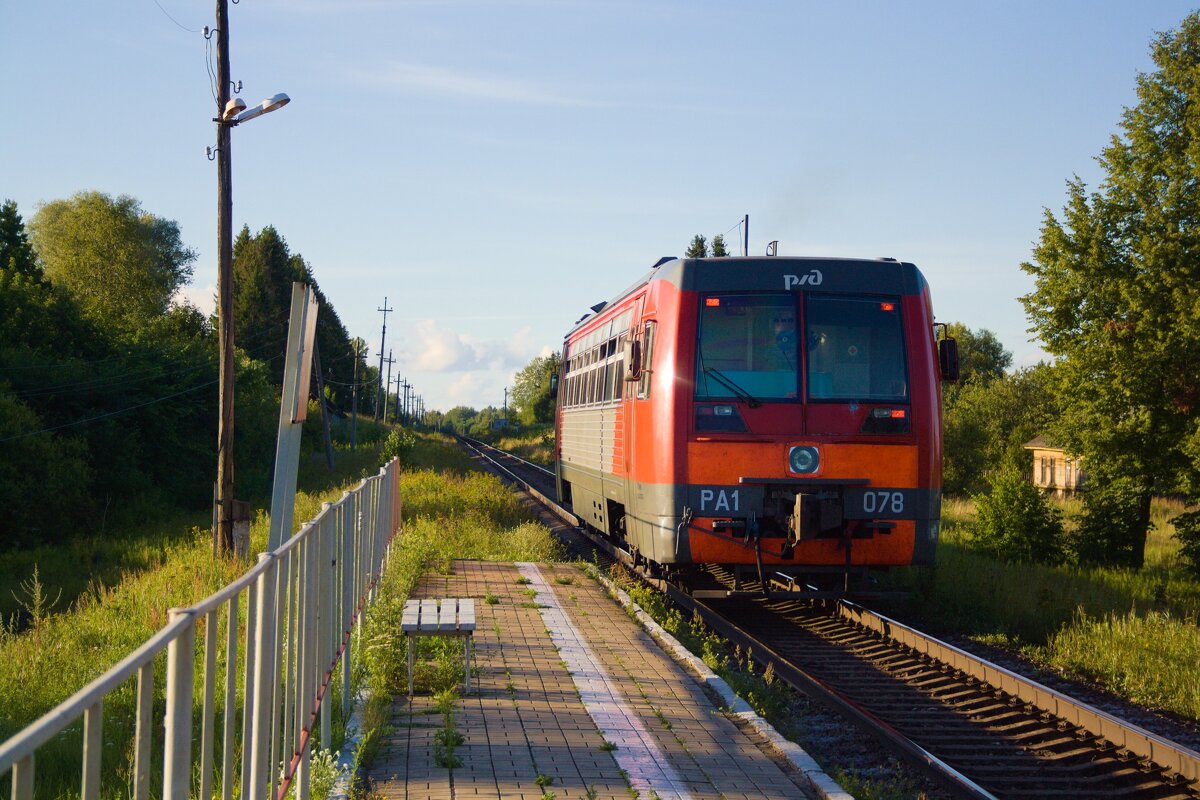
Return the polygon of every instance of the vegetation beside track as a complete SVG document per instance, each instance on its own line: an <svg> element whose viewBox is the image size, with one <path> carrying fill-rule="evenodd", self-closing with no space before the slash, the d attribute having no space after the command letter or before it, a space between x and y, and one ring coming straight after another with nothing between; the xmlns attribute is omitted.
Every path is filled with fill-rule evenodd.
<svg viewBox="0 0 1200 800"><path fill-rule="evenodd" d="M692 653L698 656L759 714L788 739L799 744L814 757L839 784L859 800L897 800L926 796L927 787L920 778L910 773L891 758L872 757L869 765L855 765L847 758L846 749L833 743L845 730L839 721L836 732L813 721L809 703L775 675L771 666L764 670L755 665L752 653L730 648L726 640L703 625L699 618L686 619L681 611L670 603L665 595L631 579L623 568L614 565L608 576L611 581L625 590L639 606ZM592 577L599 575L594 564L579 565Z"/></svg>
<svg viewBox="0 0 1200 800"><path fill-rule="evenodd" d="M40 569L22 578L15 592L24 612L25 627L18 633L11 619L0 632L0 742L10 737L132 652L167 623L167 608L192 605L239 577L254 563L254 554L265 550L270 517L263 511L252 524L250 557L213 559L210 529L194 527L187 531L147 526L145 537L115 537L94 545L116 579L110 584L93 578L72 601L59 600L59 590ZM127 797L130 777L129 746L133 733L136 686L131 681L106 698L104 714L103 797ZM341 453L335 474L306 466L294 513L296 529L317 515L322 503L334 501L360 481L363 473L375 474L379 458L375 448L362 448L357 454ZM82 728L80 722L37 751L38 796L71 797L78 795ZM161 720L165 665L161 658L156 673L157 711ZM56 553L52 548L39 549L53 561L70 561L74 545L67 544ZM340 742L342 727L335 714L335 742ZM197 683L196 699L202 698L203 683ZM136 557L124 562L120 559L132 552ZM7 783L0 790L0 797L7 796ZM161 782L158 773L151 780Z"/></svg>
<svg viewBox="0 0 1200 800"><path fill-rule="evenodd" d="M366 759L379 739L377 730L388 721L390 700L407 682L403 638L396 635L403 603L425 569L449 570L454 559L555 560L563 553L550 534L495 477L479 472L452 439L434 434L417 434L406 453L408 459L400 479L405 530L395 544L374 604L364 617L364 661L354 680L368 700L362 716L365 732L357 756ZM111 587L94 581L64 612L47 607L56 593L42 580L26 579L21 601L29 610L29 628L19 633L9 627L0 633L0 739L6 739L128 654L166 623L166 608L197 602L244 573L252 560L213 560L208 529L185 536L160 535L161 546L152 563L127 572ZM134 687L130 684L105 701L104 797L128 796L128 747L133 725ZM38 783L47 796L70 797L78 795L81 732L78 727L38 751ZM340 484L317 474L308 477L314 489L298 494L295 513L296 527L318 514L321 504L335 499L358 482L360 472L374 473L380 459L375 450L363 450L359 460L341 459ZM416 673L417 684L442 691L453 687L462 677L456 646L433 638L421 640L433 662ZM252 527L252 554L264 550L269 519L261 512ZM335 715L334 747L340 746L345 726ZM334 708L341 706L335 693Z"/></svg>
<svg viewBox="0 0 1200 800"><path fill-rule="evenodd" d="M884 579L887 586L909 588L914 592L904 613L935 633L955 632L989 645L1003 647L1072 678L1090 682L1134 702L1200 721L1200 582L1181 565L1178 540L1173 537L1169 519L1183 510L1181 504L1156 501L1152 514L1154 525L1147 542L1145 568L1136 570L1113 567L1006 563L985 553L973 545L974 503L951 499L944 504L942 534L935 566L895 570ZM1082 511L1078 502L1059 503L1069 529Z"/></svg>

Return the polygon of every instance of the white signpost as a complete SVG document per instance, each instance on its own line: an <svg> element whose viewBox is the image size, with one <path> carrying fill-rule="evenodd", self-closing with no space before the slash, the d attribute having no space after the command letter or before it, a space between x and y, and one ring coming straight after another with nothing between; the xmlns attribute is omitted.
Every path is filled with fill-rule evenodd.
<svg viewBox="0 0 1200 800"><path fill-rule="evenodd" d="M293 286L277 442L267 551L275 551L291 533L297 478L302 426L307 414L316 323L319 304L312 289L303 283L295 282Z"/></svg>

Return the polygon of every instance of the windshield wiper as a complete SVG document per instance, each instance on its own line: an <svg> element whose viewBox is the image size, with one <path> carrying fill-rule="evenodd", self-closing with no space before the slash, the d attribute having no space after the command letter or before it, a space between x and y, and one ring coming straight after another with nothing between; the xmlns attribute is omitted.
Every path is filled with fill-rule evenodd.
<svg viewBox="0 0 1200 800"><path fill-rule="evenodd" d="M705 367L703 369L704 374L711 375L730 390L741 400L747 403L748 407L755 408L761 406L761 402L747 392L715 368Z"/></svg>

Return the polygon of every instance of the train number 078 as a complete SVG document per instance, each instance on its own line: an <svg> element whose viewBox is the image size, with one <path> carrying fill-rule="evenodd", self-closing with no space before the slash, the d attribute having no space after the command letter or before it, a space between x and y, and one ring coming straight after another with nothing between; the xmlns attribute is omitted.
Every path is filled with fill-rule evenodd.
<svg viewBox="0 0 1200 800"><path fill-rule="evenodd" d="M885 513L902 514L904 510L904 496L902 492L896 491L866 491L863 496L863 512L868 513Z"/></svg>

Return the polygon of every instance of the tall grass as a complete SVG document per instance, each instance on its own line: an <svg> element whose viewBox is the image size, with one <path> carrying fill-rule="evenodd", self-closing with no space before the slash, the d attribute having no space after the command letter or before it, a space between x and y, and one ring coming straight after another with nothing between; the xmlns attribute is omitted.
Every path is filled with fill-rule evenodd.
<svg viewBox="0 0 1200 800"><path fill-rule="evenodd" d="M213 558L210 530L194 527L187 531L155 530L147 523L145 537L117 538L102 544L112 580L85 576L85 587L48 610L34 595L55 599L60 593L40 567L37 571L38 587L33 584L33 570L12 589L27 615L19 632L11 617L0 633L0 741L8 738L111 667L155 634L168 620L168 608L193 605L242 575L253 564L253 558ZM134 681L128 682L104 699L103 797L128 797L135 702ZM73 797L79 793L82 724L77 723L37 751L38 797ZM363 450L356 458L342 457L339 477L330 477L323 464L304 478L314 489L297 493L294 516L296 529L316 515L323 503L334 501L359 482L364 469L374 474L376 457L372 450ZM270 519L262 510L251 526L251 554L265 550ZM160 657L156 664L155 725L162 723L165 659ZM66 561L79 543L67 544L54 555ZM9 782L0 780L0 798L9 796ZM224 653L219 654L218 671L224 675ZM145 557L120 561L130 551ZM196 696L199 701L202 686L197 682ZM161 754L161 735L154 744ZM203 637L203 621L196 636ZM245 624L244 602L240 611ZM160 773L151 782L161 782Z"/></svg>
<svg viewBox="0 0 1200 800"><path fill-rule="evenodd" d="M32 576L35 566L51 598L58 598L53 609L60 612L68 611L76 599L92 591L93 587L113 585L138 572L154 570L162 566L167 555L179 543L199 544L211 526L211 512L183 510L166 506L151 510L145 521L135 526L108 530L103 535L81 536L61 544L0 553L0 623L24 627L29 617L26 601L18 587ZM301 460L298 486L307 492L328 492L366 471L373 473L377 463L376 448L363 446L354 454L344 447L336 450L337 466L333 472L327 470L323 453L310 454ZM253 500L260 507L269 505L269 496ZM296 512L297 524L309 520Z"/></svg>
<svg viewBox="0 0 1200 800"><path fill-rule="evenodd" d="M1194 658L1200 633L1195 620L1200 612L1200 583L1182 568L1169 520L1184 508L1177 502L1156 500L1152 508L1153 528L1148 536L1145 567L1141 570L1063 565L1057 567L1003 562L971 547L970 529L975 520L973 502L950 498L943 504L942 535L935 566L896 570L885 579L888 584L913 590L907 612L935 629L958 632L987 643L1014 649L1070 676L1094 682L1131 700L1199 719L1200 659ZM1082 510L1079 501L1059 502L1068 530L1073 529Z"/></svg>
<svg viewBox="0 0 1200 800"><path fill-rule="evenodd" d="M555 435L553 423L543 423L523 428L518 435L504 435L497 439L495 446L513 453L534 463L550 468L554 466L554 439Z"/></svg>
<svg viewBox="0 0 1200 800"><path fill-rule="evenodd" d="M8 738L107 669L149 638L167 622L167 609L196 603L244 573L252 560L213 559L208 529L195 529L187 535L162 536L153 563L125 571L111 585L94 580L58 613L38 614L20 634L8 626L0 635L0 741ZM472 462L446 437L421 436L400 482L406 529L396 544L377 601L364 621L366 680L373 689L376 725L387 721L385 706L397 686L397 675L406 681L402 637L397 636L400 608L423 571L431 566L447 571L454 558L490 558L506 560L550 560L562 557L561 548L495 477L470 472ZM135 688L131 681L105 700L104 798L128 797ZM81 728L78 724L37 752L38 797L75 797L79 791ZM296 529L358 482L361 472L375 474L374 450L363 450L358 459L342 458L342 484L326 479L323 463L307 477L318 489L298 494L294 514ZM269 519L262 510L251 527L252 553L265 550ZM166 668L159 658L156 686L162 687ZM162 694L156 702L156 724L162 721ZM0 780L0 798L9 796L9 782ZM21 598L26 605L38 606L31 596ZM223 654L217 669L224 671Z"/></svg>

